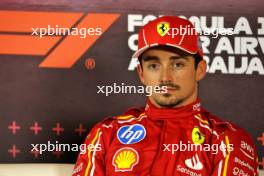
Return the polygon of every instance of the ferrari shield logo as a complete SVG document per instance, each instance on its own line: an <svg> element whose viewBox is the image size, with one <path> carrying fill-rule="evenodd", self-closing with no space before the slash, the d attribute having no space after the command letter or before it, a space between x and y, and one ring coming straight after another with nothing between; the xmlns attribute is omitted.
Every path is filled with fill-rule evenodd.
<svg viewBox="0 0 264 176"><path fill-rule="evenodd" d="M157 31L159 35L163 37L165 35L167 35L165 34L169 31L170 27L170 24L166 22L161 22L157 24Z"/></svg>
<svg viewBox="0 0 264 176"><path fill-rule="evenodd" d="M194 127L192 131L192 140L194 144L203 144L205 140L205 136L202 132L201 134L199 127Z"/></svg>

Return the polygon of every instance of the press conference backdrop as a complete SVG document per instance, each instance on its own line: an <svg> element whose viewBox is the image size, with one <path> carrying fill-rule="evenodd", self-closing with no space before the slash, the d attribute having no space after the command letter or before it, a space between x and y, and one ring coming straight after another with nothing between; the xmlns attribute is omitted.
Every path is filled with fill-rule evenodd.
<svg viewBox="0 0 264 176"><path fill-rule="evenodd" d="M41 1L31 0L26 1L12 0L1 0L0 5L0 126L1 131L0 138L1 163L75 163L78 152L63 152L57 151L40 153L31 151L33 144L63 143L68 144L81 144L93 125L108 116L118 115L132 106L145 106L146 96L142 94L108 94L98 93L98 86L123 85L140 85L135 69L136 61L130 57L137 47L137 32L141 26L161 15L174 15L181 16L190 20L198 27L205 31L209 29L231 28L233 35L228 35L204 34L200 37L208 65L207 76L199 85L202 104L206 109L215 114L238 125L248 131L253 138L257 147L259 158L259 167L263 168L264 124L263 118L264 110L264 56L264 16L263 11L264 5L261 0L253 2L243 0L238 2L226 1L178 1L170 0L165 2L150 0L135 1L101 0L88 1L82 0L78 1L68 0L64 1L56 0ZM68 28L80 36L68 35L59 35L55 30L59 28ZM45 34L45 29L49 29L51 35ZM86 35L80 30L75 30L84 28Z"/></svg>

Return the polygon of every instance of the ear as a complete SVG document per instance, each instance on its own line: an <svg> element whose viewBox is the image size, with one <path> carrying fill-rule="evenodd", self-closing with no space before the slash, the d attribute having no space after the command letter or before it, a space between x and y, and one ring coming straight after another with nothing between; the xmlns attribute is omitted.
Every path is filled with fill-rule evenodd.
<svg viewBox="0 0 264 176"><path fill-rule="evenodd" d="M137 72L140 80L143 85L145 85L144 75L143 74L143 70L140 64L138 64L137 67Z"/></svg>
<svg viewBox="0 0 264 176"><path fill-rule="evenodd" d="M201 60L198 65L197 67L196 74L196 80L198 81L202 80L205 76L206 75L207 65L205 60Z"/></svg>

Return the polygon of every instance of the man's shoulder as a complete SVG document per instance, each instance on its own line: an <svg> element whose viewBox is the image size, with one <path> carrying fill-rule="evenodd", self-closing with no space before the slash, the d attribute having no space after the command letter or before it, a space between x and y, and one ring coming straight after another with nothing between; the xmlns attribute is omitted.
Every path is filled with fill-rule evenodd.
<svg viewBox="0 0 264 176"><path fill-rule="evenodd" d="M238 126L233 123L213 114L205 110L204 109L204 113L209 123L212 128L217 129L223 131L227 130L230 131L236 131L237 129L241 129Z"/></svg>
<svg viewBox="0 0 264 176"><path fill-rule="evenodd" d="M209 112L205 110L204 109L203 113L206 118L208 121L211 127L217 130L219 130L223 132L233 132L238 133L236 132L243 133L247 133L246 131L237 125L232 122L229 121L224 119Z"/></svg>
<svg viewBox="0 0 264 176"><path fill-rule="evenodd" d="M245 167L241 167L245 170L249 168L248 172L252 171L256 173L256 168L258 167L257 160L257 151L252 137L247 131L235 124L228 121L222 119L212 114L207 112L207 117L209 122L212 126L213 129L219 134L218 138L215 138L211 141L215 144L225 144L230 147L230 155L231 159L229 163L230 165L234 166L238 163L245 162L250 164Z"/></svg>
<svg viewBox="0 0 264 176"><path fill-rule="evenodd" d="M225 120L222 119L224 118L221 118L207 111L205 112L208 120L213 129L219 134L220 138L224 138L228 137L229 138L233 141L237 141L237 145L241 145L241 143L245 142L249 143L253 145L253 140L251 136L247 131L235 124L229 121Z"/></svg>

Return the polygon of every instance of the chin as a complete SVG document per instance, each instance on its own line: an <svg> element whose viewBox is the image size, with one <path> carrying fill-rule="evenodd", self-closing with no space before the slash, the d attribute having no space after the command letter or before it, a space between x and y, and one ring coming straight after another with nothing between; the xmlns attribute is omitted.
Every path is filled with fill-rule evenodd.
<svg viewBox="0 0 264 176"><path fill-rule="evenodd" d="M176 106L182 102L182 99L176 97L171 94L165 93L167 94L160 95L156 97L153 97L154 100L158 105L167 107L171 107Z"/></svg>

